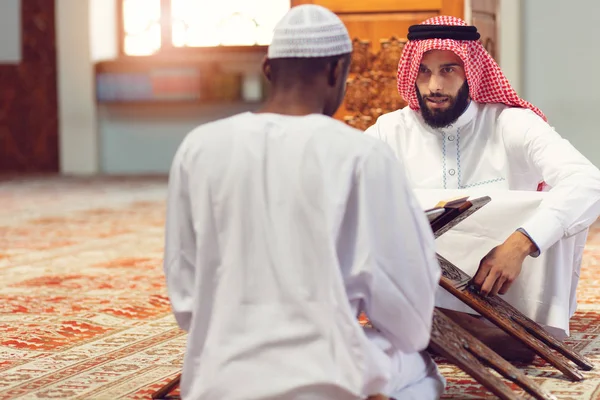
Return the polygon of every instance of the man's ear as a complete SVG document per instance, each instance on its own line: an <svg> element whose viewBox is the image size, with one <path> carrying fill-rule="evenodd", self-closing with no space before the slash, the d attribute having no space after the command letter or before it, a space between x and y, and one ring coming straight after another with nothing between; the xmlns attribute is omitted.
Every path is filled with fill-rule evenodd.
<svg viewBox="0 0 600 400"><path fill-rule="evenodd" d="M328 83L331 87L335 87L339 80L343 79L345 72L346 64L347 60L343 57L341 57L336 60L332 62L328 65Z"/></svg>
<svg viewBox="0 0 600 400"><path fill-rule="evenodd" d="M265 56L262 63L262 67L263 73L268 81L270 82L271 80L271 68L269 60L267 56Z"/></svg>

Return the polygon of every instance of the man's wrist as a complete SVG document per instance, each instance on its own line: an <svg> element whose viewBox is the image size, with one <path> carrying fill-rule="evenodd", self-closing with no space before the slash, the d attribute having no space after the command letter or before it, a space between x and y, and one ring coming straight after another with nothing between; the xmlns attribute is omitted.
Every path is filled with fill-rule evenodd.
<svg viewBox="0 0 600 400"><path fill-rule="evenodd" d="M522 243L522 250L525 257L529 255L530 256L535 257L539 256L540 252L539 248L535 242L523 228L519 228L515 231L518 232L519 236L523 238L520 242Z"/></svg>

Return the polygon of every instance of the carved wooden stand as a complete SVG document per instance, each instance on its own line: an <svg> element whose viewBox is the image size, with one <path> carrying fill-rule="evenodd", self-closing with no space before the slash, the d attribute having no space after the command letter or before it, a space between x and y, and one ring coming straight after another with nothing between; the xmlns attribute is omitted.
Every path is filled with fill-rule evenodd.
<svg viewBox="0 0 600 400"><path fill-rule="evenodd" d="M181 398L179 396L169 396L170 393L178 387L181 379L181 374L178 374L174 379L168 382L168 383L152 394L152 399L160 400L164 399L165 400L173 400Z"/></svg>
<svg viewBox="0 0 600 400"><path fill-rule="evenodd" d="M553 349L575 363L580 369L587 370L593 369L593 364L565 344L560 342L547 333L540 325L531 320L498 296L490 296L484 297L478 294L476 289L471 284L471 277L438 254L437 257L442 269L442 277L439 285L503 330L526 345L572 380L577 381L583 380L581 373L567 363L561 356L549 350ZM446 208L446 212L431 222L434 235L438 237L459 223L489 202L489 196L467 201Z"/></svg>
<svg viewBox="0 0 600 400"><path fill-rule="evenodd" d="M525 316L498 296L481 297L471 283L472 278L438 254L437 257L442 270L441 286L509 334L525 344L571 379L577 381L582 380L583 376L568 364L558 355L553 353L545 345L557 351L572 361L582 369L589 370L593 368L592 364L582 356L551 336L539 325ZM486 370L485 365L490 366L506 378L516 383L537 399L549 399L554 397L547 393L487 347L436 309L432 333L431 348L457 365L489 390L502 399L514 399L514 395L503 382ZM489 196L469 201L465 201L446 207L441 215L431 218L430 222L436 238L458 224L490 201ZM428 210L428 215L434 215L434 210Z"/></svg>
<svg viewBox="0 0 600 400"><path fill-rule="evenodd" d="M486 367L491 367L504 377L520 386L538 400L557 400L554 396L547 392L529 378L523 373L465 330L436 308L433 314L432 329L429 349L443 356L463 370L491 392L503 400L515 400L519 398L502 380L490 372ZM361 325L373 328L373 326L364 316L361 320Z"/></svg>
<svg viewBox="0 0 600 400"><path fill-rule="evenodd" d="M550 400L556 398L530 379L522 372L501 357L437 309L434 313L431 337L430 348L464 370L468 374L502 400L513 400L519 398L501 379L491 373L486 367L491 367L507 379L517 384L538 400Z"/></svg>

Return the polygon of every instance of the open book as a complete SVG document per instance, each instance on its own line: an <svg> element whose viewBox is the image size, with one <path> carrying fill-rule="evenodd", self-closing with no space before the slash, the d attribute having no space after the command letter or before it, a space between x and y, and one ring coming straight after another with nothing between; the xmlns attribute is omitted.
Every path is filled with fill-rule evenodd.
<svg viewBox="0 0 600 400"><path fill-rule="evenodd" d="M445 212L447 208L452 208L457 206L465 202L470 196L460 196L462 197L457 197L445 200L439 202L432 208L425 210L425 213L430 223L437 219L439 217Z"/></svg>

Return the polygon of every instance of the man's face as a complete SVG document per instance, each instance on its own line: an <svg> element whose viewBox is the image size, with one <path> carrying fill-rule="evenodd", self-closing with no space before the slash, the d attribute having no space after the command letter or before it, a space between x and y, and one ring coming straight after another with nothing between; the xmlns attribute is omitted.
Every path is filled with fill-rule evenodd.
<svg viewBox="0 0 600 400"><path fill-rule="evenodd" d="M456 121L466 108L469 102L469 91L462 60L455 53L445 50L432 50L425 53L422 58L416 84L417 94L422 115L426 123L435 128L445 127Z"/></svg>

